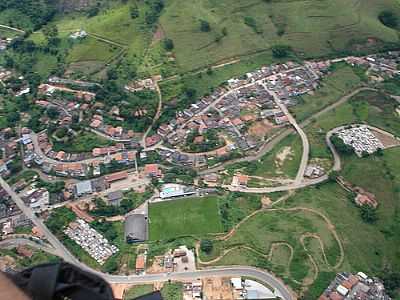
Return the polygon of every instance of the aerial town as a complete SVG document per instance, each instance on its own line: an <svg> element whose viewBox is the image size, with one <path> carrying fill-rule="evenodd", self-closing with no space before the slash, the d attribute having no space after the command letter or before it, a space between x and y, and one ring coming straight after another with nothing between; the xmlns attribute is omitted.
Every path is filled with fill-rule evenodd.
<svg viewBox="0 0 400 300"><path fill-rule="evenodd" d="M57 5L41 0L11 0L7 5L0 3L0 273L17 274L28 268L40 268L42 264L73 266L73 272L85 272L103 280L115 299L204 300L276 299L287 300L391 300L400 297L399 225L400 156L400 43L396 5L370 3L371 9L361 2L352 0L345 12L339 0L304 5L301 1L256 1L251 4L202 1L191 3L177 0L121 1L56 1ZM378 19L379 27L370 28Z"/></svg>

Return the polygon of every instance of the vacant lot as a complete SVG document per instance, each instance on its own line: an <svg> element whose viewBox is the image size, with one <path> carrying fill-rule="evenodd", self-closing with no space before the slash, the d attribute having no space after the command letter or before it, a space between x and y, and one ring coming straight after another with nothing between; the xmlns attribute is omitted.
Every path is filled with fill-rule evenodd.
<svg viewBox="0 0 400 300"><path fill-rule="evenodd" d="M68 153L74 153L89 152L93 149L97 147L101 147L108 146L113 144L112 142L96 135L96 134L88 132L84 132L65 141L66 142L57 141L54 139L52 140L53 146L53 151L64 151Z"/></svg>
<svg viewBox="0 0 400 300"><path fill-rule="evenodd" d="M70 63L82 62L87 61L94 61L107 62L114 55L120 50L119 48L98 40L92 37L87 37L81 41L77 41L73 46L68 55L67 60Z"/></svg>
<svg viewBox="0 0 400 300"><path fill-rule="evenodd" d="M240 169L242 173L253 176L268 178L283 178L288 179L293 178L296 176L300 162L302 153L302 144L299 136L295 134L291 134L280 142L274 149L262 157L259 161L247 163L242 163L230 166L229 169L234 170Z"/></svg>
<svg viewBox="0 0 400 300"><path fill-rule="evenodd" d="M308 282L316 272L306 254L312 255L321 270L330 270L340 261L341 257L338 243L330 230L328 225L320 215L311 211L300 209L291 211L280 210L260 212L241 225L230 238L225 241L215 242L215 250L207 259L214 258L224 253L228 249L235 249L216 263L221 265L232 264L248 264L271 269L293 282ZM319 238L324 248L322 251ZM317 247L309 247L310 243ZM235 262L232 261L232 257L236 257ZM242 248L236 249L239 244Z"/></svg>
<svg viewBox="0 0 400 300"><path fill-rule="evenodd" d="M183 236L192 235L196 235L200 236L211 233L218 233L223 231L221 220L219 213L218 202L218 197L206 197L204 198L197 198L183 199L161 203L152 204L150 207L150 240L166 240Z"/></svg>

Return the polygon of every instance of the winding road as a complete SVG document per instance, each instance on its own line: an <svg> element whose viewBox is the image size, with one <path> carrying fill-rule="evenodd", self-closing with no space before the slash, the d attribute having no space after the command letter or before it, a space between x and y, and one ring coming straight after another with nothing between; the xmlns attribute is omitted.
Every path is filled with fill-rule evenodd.
<svg viewBox="0 0 400 300"><path fill-rule="evenodd" d="M296 120L291 114L286 107L281 101L275 92L268 90L266 85L264 83L264 87L273 97L275 102L288 119L289 123L293 126L301 138L302 142L302 147L303 149L302 156L299 168L295 179L294 184L300 184L303 180L305 171L307 167L308 163L310 148L308 137L302 129L298 124Z"/></svg>

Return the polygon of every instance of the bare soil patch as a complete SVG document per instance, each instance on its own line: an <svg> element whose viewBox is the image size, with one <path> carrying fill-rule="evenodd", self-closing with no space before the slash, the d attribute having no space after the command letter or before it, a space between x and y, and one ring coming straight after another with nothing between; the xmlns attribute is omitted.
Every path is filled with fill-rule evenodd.
<svg viewBox="0 0 400 300"><path fill-rule="evenodd" d="M249 135L257 137L265 137L274 127L274 125L270 122L267 120L262 120L264 121L259 121L254 123L249 129L248 131Z"/></svg>
<svg viewBox="0 0 400 300"><path fill-rule="evenodd" d="M381 141L385 148L389 147L398 146L400 145L400 141L388 135L386 135L382 133L378 132L374 130L372 130L372 133Z"/></svg>

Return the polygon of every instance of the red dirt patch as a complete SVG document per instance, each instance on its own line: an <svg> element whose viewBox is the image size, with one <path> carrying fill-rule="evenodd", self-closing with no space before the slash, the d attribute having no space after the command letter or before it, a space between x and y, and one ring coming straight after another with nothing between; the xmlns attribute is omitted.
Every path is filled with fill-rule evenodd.
<svg viewBox="0 0 400 300"><path fill-rule="evenodd" d="M159 41L163 40L165 37L165 32L160 24L159 26L158 24L158 27L156 31L153 36L152 40L152 44L154 44Z"/></svg>

